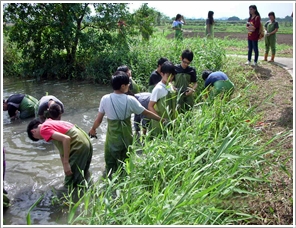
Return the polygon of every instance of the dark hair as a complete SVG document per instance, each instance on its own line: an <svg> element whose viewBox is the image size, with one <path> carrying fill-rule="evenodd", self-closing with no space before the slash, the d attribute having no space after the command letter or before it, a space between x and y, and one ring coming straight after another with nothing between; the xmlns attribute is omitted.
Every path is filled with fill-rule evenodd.
<svg viewBox="0 0 296 228"><path fill-rule="evenodd" d="M255 10L255 15L260 17L260 15L257 9L256 5L251 5L250 4L249 9L251 8ZM249 21L250 20L252 16L250 13Z"/></svg>
<svg viewBox="0 0 296 228"><path fill-rule="evenodd" d="M272 12L269 12L268 16L273 16L275 19L275 13L271 11Z"/></svg>
<svg viewBox="0 0 296 228"><path fill-rule="evenodd" d="M169 73L174 75L176 74L175 67L173 63L169 61L167 61L163 63L161 67L161 72L164 73Z"/></svg>
<svg viewBox="0 0 296 228"><path fill-rule="evenodd" d="M53 120L60 120L60 116L62 113L62 109L60 105L56 103L52 103L49 108L49 112L50 116Z"/></svg>
<svg viewBox="0 0 296 228"><path fill-rule="evenodd" d="M205 70L202 72L202 76L203 80L206 80L208 77L212 72L213 71Z"/></svg>
<svg viewBox="0 0 296 228"><path fill-rule="evenodd" d="M181 14L177 14L175 19L176 21L182 17L182 15Z"/></svg>
<svg viewBox="0 0 296 228"><path fill-rule="evenodd" d="M111 81L111 85L114 91L115 90L119 90L121 87L121 85L128 85L130 81L128 76L125 72L121 71L116 71L112 76Z"/></svg>
<svg viewBox="0 0 296 228"><path fill-rule="evenodd" d="M159 67L160 64L160 66L165 62L169 60L165 57L161 57L158 61L157 63Z"/></svg>
<svg viewBox="0 0 296 228"><path fill-rule="evenodd" d="M185 60L185 58L189 60L191 62L192 61L194 56L192 51L191 51L187 49L183 51L181 56L183 60L184 58Z"/></svg>
<svg viewBox="0 0 296 228"><path fill-rule="evenodd" d="M39 120L41 119L35 118L37 119L34 119L28 124L27 129L27 133L29 138L33 141L38 141L39 139L34 138L32 133L31 130L34 129L38 128L39 125L43 123Z"/></svg>
<svg viewBox="0 0 296 228"><path fill-rule="evenodd" d="M213 18L214 12L212 11L208 11L208 14L209 24L212 24L210 25L214 24L214 19Z"/></svg>
<svg viewBox="0 0 296 228"><path fill-rule="evenodd" d="M122 71L126 73L130 70L128 66L124 65L120 66L117 68L117 71Z"/></svg>

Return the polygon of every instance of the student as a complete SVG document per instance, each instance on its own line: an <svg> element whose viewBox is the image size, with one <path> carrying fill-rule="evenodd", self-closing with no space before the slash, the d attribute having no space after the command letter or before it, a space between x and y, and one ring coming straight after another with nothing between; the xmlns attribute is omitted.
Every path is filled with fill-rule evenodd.
<svg viewBox="0 0 296 228"><path fill-rule="evenodd" d="M117 69L117 71L122 71L124 72L129 76L130 84L129 88L131 92L135 94L140 92L139 86L136 83L132 78L132 73L128 66L124 65L120 66Z"/></svg>
<svg viewBox="0 0 296 228"><path fill-rule="evenodd" d="M264 61L267 61L268 54L271 47L271 54L272 54L271 58L269 62L274 62L275 55L276 51L276 33L278 32L279 26L278 22L275 19L275 14L274 12L270 12L268 15L270 20L266 22L264 26L265 28L266 33L265 38L265 50Z"/></svg>
<svg viewBox="0 0 296 228"><path fill-rule="evenodd" d="M157 83L161 81L161 77L162 78L160 73L161 71L160 72L161 67L164 62L168 61L168 59L164 57L162 57L158 60L157 65L158 63L157 68L157 69L152 72L149 79L149 84L148 91L151 92L152 92L153 89Z"/></svg>
<svg viewBox="0 0 296 228"><path fill-rule="evenodd" d="M177 94L175 89L171 83L176 73L174 64L168 61L167 61L162 64L161 69L161 74L162 78L160 82L156 85L152 91L150 101L148 105L148 109L154 113L166 119L171 120L175 119L176 115L175 108L176 110L176 102ZM155 136L159 135L162 131L161 130L161 125L157 122L151 120L151 130L152 128L151 136Z"/></svg>
<svg viewBox="0 0 296 228"><path fill-rule="evenodd" d="M116 71L112 77L111 84L114 92L103 96L100 102L99 111L91 129L88 134L92 137L96 136L96 130L101 124L104 116L106 113L108 124L105 145L105 155L106 171L109 178L111 178L113 173L120 167L127 157L127 151L129 150L129 146L133 144L133 139L131 121L131 113L146 115L149 119L154 119L160 122L161 117L144 108L135 97L125 94L129 91L130 80L127 74L122 71Z"/></svg>
<svg viewBox="0 0 296 228"><path fill-rule="evenodd" d="M176 73L174 81L175 86L181 94L181 96L178 101L178 105L180 109L181 113L191 109L193 107L194 103L194 99L193 94L195 90L197 87L197 81L196 70L192 67L189 66L192 61L194 56L192 51L191 51L187 49L182 52L181 59L181 64L176 65L175 68ZM190 84L192 84L192 87L190 87Z"/></svg>
<svg viewBox="0 0 296 228"><path fill-rule="evenodd" d="M173 30L175 30L175 39L178 40L183 40L183 34L182 25L185 24L185 20L183 16L181 14L177 14L175 20L172 25Z"/></svg>
<svg viewBox="0 0 296 228"><path fill-rule="evenodd" d="M252 66L257 66L258 59L259 55L258 43L259 37L259 30L261 23L261 18L256 6L254 5L250 5L249 8L249 18L246 27L248 31L248 61L244 64L249 65L251 64L252 53L253 49L255 54L254 60L254 63L252 63Z"/></svg>
<svg viewBox="0 0 296 228"><path fill-rule="evenodd" d="M140 126L142 127L142 131L143 135L146 135L146 133L148 126L150 122L150 119L146 116L142 114L135 114L134 117L134 126L136 133L136 135L139 135L140 130ZM145 109L148 109L148 105L150 101L151 93L147 92L144 92L140 93L134 94L135 97Z"/></svg>
<svg viewBox="0 0 296 228"><path fill-rule="evenodd" d="M62 102L59 99L52 95L46 95L41 98L38 103L35 107L35 117L40 117L38 118L42 121L40 122L44 122L46 118L56 119L50 116L48 111L49 107L53 104L57 104L60 105L61 109L61 113L62 115L64 112L64 106ZM61 115L60 115L58 119L55 120L59 120L61 119Z"/></svg>
<svg viewBox="0 0 296 228"><path fill-rule="evenodd" d="M211 71L206 70L202 72L202 77L205 82L205 89L210 90L210 98L213 98L218 95L218 94L223 93L223 94L228 93L229 96L233 93L234 89L234 84L230 81L228 77L224 72L220 71L213 72Z"/></svg>
<svg viewBox="0 0 296 228"><path fill-rule="evenodd" d="M19 115L20 120L21 119L30 118L30 117L34 117L34 108L35 106L38 102L38 100L32 96L25 94L12 94L7 100L3 100L3 111L8 111L8 114L11 119L17 119Z"/></svg>
<svg viewBox="0 0 296 228"><path fill-rule="evenodd" d="M76 187L84 184L84 181L88 179L89 175L89 169L93 153L93 149L92 144L88 135L82 129L75 125L69 122L60 120L53 120L49 118L45 122L41 122L39 119L35 119L30 122L27 128L27 132L28 136L31 140L36 141L43 139L47 142L52 141L59 151L65 175L64 184L67 186L71 186ZM61 108L59 104L54 104L50 107L50 111L61 112Z"/></svg>
<svg viewBox="0 0 296 228"><path fill-rule="evenodd" d="M214 12L212 11L208 11L208 18L206 20L206 37L211 38L215 37L214 36L214 17L213 19Z"/></svg>

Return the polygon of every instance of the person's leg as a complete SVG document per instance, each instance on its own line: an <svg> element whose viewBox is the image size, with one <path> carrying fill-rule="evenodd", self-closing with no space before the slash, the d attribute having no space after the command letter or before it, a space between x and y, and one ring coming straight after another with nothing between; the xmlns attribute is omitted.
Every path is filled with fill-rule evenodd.
<svg viewBox="0 0 296 228"><path fill-rule="evenodd" d="M248 61L251 62L252 52L253 48L253 44L251 40L248 40Z"/></svg>
<svg viewBox="0 0 296 228"><path fill-rule="evenodd" d="M267 61L269 51L270 47L270 45L268 37L265 37L265 50L264 61Z"/></svg>
<svg viewBox="0 0 296 228"><path fill-rule="evenodd" d="M259 41L253 41L253 47L255 55L254 62L256 64L257 64L259 55L258 42Z"/></svg>
<svg viewBox="0 0 296 228"><path fill-rule="evenodd" d="M84 181L87 181L87 176L89 176L89 174L88 174L91 161L92 157L93 151L92 145L86 145L86 146L82 148L77 152L70 155L69 160L69 161L71 168L73 174L70 176L66 176L65 179L65 185L73 185L74 188L78 185L85 185Z"/></svg>
<svg viewBox="0 0 296 228"><path fill-rule="evenodd" d="M272 56L269 62L274 62L274 59L276 51L276 37L274 36L272 37L270 37L270 43Z"/></svg>

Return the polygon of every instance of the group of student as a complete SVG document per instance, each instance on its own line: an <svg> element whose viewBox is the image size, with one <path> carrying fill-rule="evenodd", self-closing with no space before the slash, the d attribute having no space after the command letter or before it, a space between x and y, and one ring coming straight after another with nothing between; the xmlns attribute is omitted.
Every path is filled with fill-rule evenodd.
<svg viewBox="0 0 296 228"><path fill-rule="evenodd" d="M61 112L64 113L64 105L59 99L52 95L48 95L44 96L39 100L32 96L27 94L14 94L5 99L7 100L3 99L3 111L8 111L8 114L11 120L20 119L24 119L32 117L39 117L43 123L47 117L48 118L49 114L48 111L48 107L52 104L56 103L60 105L61 109Z"/></svg>
<svg viewBox="0 0 296 228"><path fill-rule="evenodd" d="M113 173L118 170L127 157L127 153L134 140L133 137L131 114L135 114L134 121L135 131L139 134L141 127L144 135L149 128L149 136L155 137L162 133L163 126L176 118L177 112L182 113L190 110L194 104L194 93L197 87L197 77L195 68L190 66L193 59L193 52L189 50L183 50L181 57L181 63L175 65L166 58L163 57L159 59L157 69L151 73L149 84L149 92L140 92L139 87L134 81L131 76L131 70L126 66L120 66L112 76L111 81L113 92L102 97L99 107L97 116L88 134L76 125L60 119L64 111L64 105L60 100L51 95L42 97L39 101L28 95L20 95L12 96L3 101L3 110L8 110L10 116L14 117L19 109L20 118L25 111L19 107L27 107L31 114L26 114L26 117L34 116L39 118L34 119L28 124L27 131L28 137L35 142L41 139L48 141L52 141L59 151L65 175L65 185L77 186L88 180L89 174L89 169L93 153L93 147L90 138L96 136L96 130L101 124L105 115L107 118L107 131L104 149L104 154L106 169L106 174L110 179ZM225 73L218 71L219 72L204 71L202 75L207 88L212 87L215 95L221 92L233 91L234 86Z"/></svg>

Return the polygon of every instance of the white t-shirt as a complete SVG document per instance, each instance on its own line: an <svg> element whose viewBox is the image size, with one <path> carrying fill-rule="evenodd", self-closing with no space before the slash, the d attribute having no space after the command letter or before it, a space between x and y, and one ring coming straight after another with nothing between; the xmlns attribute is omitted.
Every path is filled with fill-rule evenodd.
<svg viewBox="0 0 296 228"><path fill-rule="evenodd" d="M151 94L150 101L156 102L160 99L164 97L168 94L168 90L166 86L163 82L160 81L153 89Z"/></svg>
<svg viewBox="0 0 296 228"><path fill-rule="evenodd" d="M98 111L105 114L106 115L108 119L113 120L119 120L117 119L123 120L131 116L132 113L139 114L141 114L145 109L135 97L129 95L123 94L118 94L112 93L110 94L104 95L101 100L100 105Z"/></svg>

